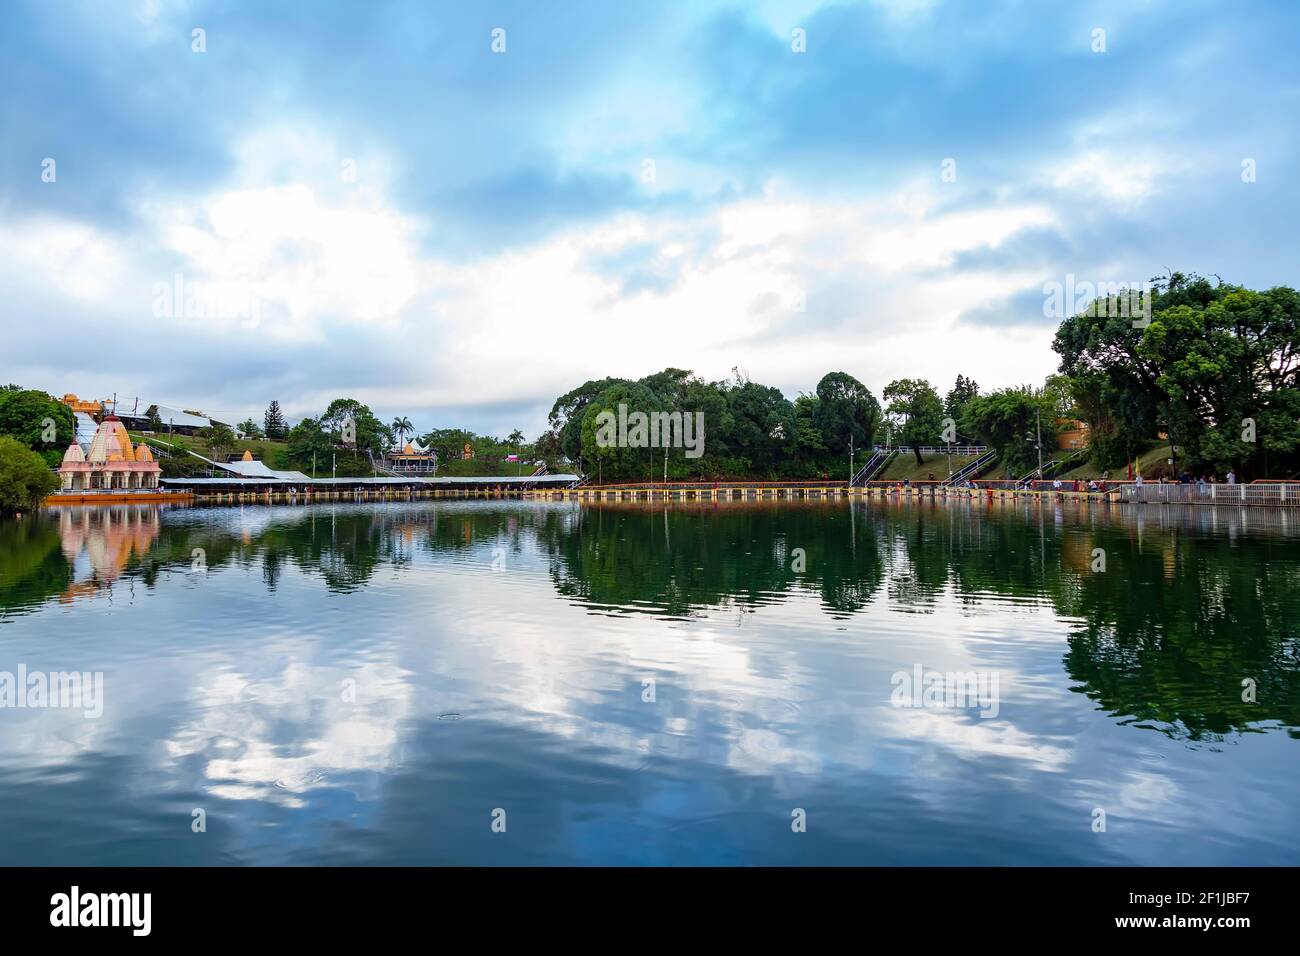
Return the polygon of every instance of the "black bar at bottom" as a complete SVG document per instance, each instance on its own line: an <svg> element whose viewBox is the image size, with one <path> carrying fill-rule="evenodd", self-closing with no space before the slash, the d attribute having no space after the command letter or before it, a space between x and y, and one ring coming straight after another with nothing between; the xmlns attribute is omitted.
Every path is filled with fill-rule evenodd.
<svg viewBox="0 0 1300 956"><path fill-rule="evenodd" d="M0 870L0 915L6 940L77 935L77 940L149 938L172 942L320 942L335 946L353 939L373 943L389 934L423 931L482 933L486 942L499 942L500 934L536 934L561 919L566 941L606 935L621 923L633 937L656 938L668 927L699 923L743 937L815 922L817 936L834 929L864 940L897 933L901 926L951 945L988 938L986 933L1055 932L1060 942L1099 935L1182 938L1195 934L1229 945L1243 934L1289 932L1295 925L1294 870L1250 868L1085 869L1081 868L801 869L612 869L24 868Z"/></svg>

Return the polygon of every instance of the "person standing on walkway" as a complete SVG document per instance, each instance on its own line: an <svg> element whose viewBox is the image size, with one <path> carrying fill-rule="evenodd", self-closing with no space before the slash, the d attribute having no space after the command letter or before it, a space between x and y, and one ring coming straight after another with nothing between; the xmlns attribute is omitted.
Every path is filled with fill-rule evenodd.
<svg viewBox="0 0 1300 956"><path fill-rule="evenodd" d="M1231 469L1229 469L1226 480L1228 485L1235 485L1237 482L1235 472Z"/></svg>

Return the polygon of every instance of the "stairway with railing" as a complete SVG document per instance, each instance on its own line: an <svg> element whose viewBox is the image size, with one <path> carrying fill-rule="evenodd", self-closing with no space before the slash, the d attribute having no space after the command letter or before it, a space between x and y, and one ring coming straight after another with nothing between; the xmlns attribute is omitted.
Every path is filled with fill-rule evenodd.
<svg viewBox="0 0 1300 956"><path fill-rule="evenodd" d="M961 467L944 481L943 485L948 486L957 485L974 478L991 465L998 457L998 452L990 449L973 461Z"/></svg>
<svg viewBox="0 0 1300 956"><path fill-rule="evenodd" d="M1052 458L1042 464L1041 469L1036 468L1018 480L1016 484L1017 488L1025 488L1031 486L1034 480L1046 480L1077 467L1087 460L1089 453L1089 449L1075 449L1067 454Z"/></svg>
<svg viewBox="0 0 1300 956"><path fill-rule="evenodd" d="M887 465L898 453L898 449L877 449L867 461L852 477L850 481L850 486L857 486L871 480L884 469Z"/></svg>

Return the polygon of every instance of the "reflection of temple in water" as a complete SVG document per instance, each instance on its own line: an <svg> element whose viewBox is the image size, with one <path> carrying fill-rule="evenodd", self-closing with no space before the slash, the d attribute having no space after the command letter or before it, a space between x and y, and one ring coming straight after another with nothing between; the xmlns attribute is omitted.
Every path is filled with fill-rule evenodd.
<svg viewBox="0 0 1300 956"><path fill-rule="evenodd" d="M161 508L139 504L97 508L68 508L57 511L62 551L72 570L72 582L60 599L65 602L93 594L118 578L134 556L138 558L146 554L161 532Z"/></svg>

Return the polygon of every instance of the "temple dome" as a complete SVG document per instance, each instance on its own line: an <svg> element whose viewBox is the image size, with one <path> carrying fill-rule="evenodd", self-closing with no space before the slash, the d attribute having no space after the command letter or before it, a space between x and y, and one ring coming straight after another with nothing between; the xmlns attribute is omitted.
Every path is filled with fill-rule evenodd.
<svg viewBox="0 0 1300 956"><path fill-rule="evenodd" d="M73 441L65 452L62 460L64 464L81 464L86 462L86 457L79 443Z"/></svg>
<svg viewBox="0 0 1300 956"><path fill-rule="evenodd" d="M136 446L135 453L135 460L138 462L151 462L154 460L150 449L146 443L142 442Z"/></svg>
<svg viewBox="0 0 1300 956"><path fill-rule="evenodd" d="M246 449L242 456L241 460L247 462L255 461L250 451Z"/></svg>

